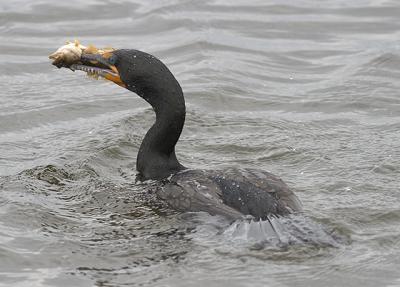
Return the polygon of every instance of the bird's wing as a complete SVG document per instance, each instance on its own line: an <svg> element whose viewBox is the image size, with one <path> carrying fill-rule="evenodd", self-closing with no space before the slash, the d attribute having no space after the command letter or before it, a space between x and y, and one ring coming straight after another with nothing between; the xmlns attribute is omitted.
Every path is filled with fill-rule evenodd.
<svg viewBox="0 0 400 287"><path fill-rule="evenodd" d="M174 176L171 180L159 188L157 192L158 197L167 202L171 208L181 211L197 212L201 211L206 212L212 215L221 215L232 220L243 218L243 214L231 207L224 204L221 191L218 186L213 180L202 174L194 176L190 172L188 173Z"/></svg>
<svg viewBox="0 0 400 287"><path fill-rule="evenodd" d="M270 194L277 198L280 203L291 212L296 212L302 210L302 206L300 201L291 188L284 182L278 177L268 172L263 170L246 168L242 169L230 168L223 171L223 173L226 177L233 178L240 182L253 185L258 189Z"/></svg>

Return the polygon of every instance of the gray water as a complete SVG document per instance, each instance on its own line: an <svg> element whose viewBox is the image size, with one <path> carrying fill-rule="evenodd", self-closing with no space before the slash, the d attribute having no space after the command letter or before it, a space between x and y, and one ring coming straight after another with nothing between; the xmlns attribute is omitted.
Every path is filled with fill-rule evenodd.
<svg viewBox="0 0 400 287"><path fill-rule="evenodd" d="M395 0L344 0L330 1L304 0L125 1L62 1L0 0L0 286L366 286L400 286L400 206L399 202L400 142L400 2ZM89 79L81 73L55 69L46 57L66 41L74 39L101 47L134 48L152 53L164 61L176 76L185 93L188 111L186 124L177 148L178 157L187 167L212 169L230 166L260 168L278 175L295 189L304 206L304 214L288 220L312 226L309 243L285 244L263 244L263 240L249 236L247 223L237 222L231 225L220 218L204 214L180 214L169 210L149 195L145 184L135 184L135 159L141 140L154 119L152 109L137 96L111 83ZM334 244L324 244L324 239L334 240Z"/></svg>

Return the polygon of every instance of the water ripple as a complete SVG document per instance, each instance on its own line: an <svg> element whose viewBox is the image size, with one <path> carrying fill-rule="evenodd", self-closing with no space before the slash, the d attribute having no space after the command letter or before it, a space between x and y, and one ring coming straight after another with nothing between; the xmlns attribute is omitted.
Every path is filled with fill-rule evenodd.
<svg viewBox="0 0 400 287"><path fill-rule="evenodd" d="M389 0L316 1L312 0L231 1L221 0L200 1L72 0L67 2L17 0L0 2L0 257L0 281L8 286L124 286L128 285L155 286L308 286L312 285L395 286L398 282L399 256L398 199L400 103L399 96L400 7L398 2ZM135 158L142 139L155 117L144 101L117 87L102 81L89 80L76 73L60 71L49 65L47 55L64 42L75 38L94 45L141 49L159 56L177 77L185 93L188 111L186 125L177 148L178 157L188 166L198 168L245 166L265 169L277 174L297 190L304 205L305 217L298 221L323 226L310 237L336 244L299 244L277 246L235 239L240 230L219 218L200 214L176 214L148 194L148 186L135 183ZM306 233L307 223L298 228Z"/></svg>

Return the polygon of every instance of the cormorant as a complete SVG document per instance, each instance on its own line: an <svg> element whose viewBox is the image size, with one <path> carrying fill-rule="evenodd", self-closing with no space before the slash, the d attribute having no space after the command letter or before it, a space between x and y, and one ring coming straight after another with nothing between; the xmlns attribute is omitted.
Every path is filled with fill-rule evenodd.
<svg viewBox="0 0 400 287"><path fill-rule="evenodd" d="M117 84L124 87L140 96L152 106L156 115L156 121L145 136L138 152L136 166L140 180L155 180L159 182L156 192L158 197L166 202L172 208L181 211L189 211L193 212L202 211L215 215L221 215L231 220L243 218L250 215L257 219L266 219L270 215L284 215L301 210L301 203L291 189L279 178L265 171L246 168L241 169L231 168L223 170L199 170L186 168L179 162L175 153L175 146L181 134L184 124L186 112L184 96L179 83L167 67L158 59L152 55L141 51L129 49L121 49L101 54L87 54L83 53L78 64L66 65L73 70L80 70L96 74Z"/></svg>

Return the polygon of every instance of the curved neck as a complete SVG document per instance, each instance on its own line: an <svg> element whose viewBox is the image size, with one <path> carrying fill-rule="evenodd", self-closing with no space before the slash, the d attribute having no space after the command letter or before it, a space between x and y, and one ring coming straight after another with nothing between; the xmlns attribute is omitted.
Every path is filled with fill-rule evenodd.
<svg viewBox="0 0 400 287"><path fill-rule="evenodd" d="M141 144L137 158L137 168L140 180L155 179L160 179L165 178L174 173L185 168L177 160L175 153L175 146L180 136L184 125L186 109L182 90L176 79L174 85L168 89L158 89L154 87L150 90L139 91L140 96L151 104L156 114L156 121L146 134Z"/></svg>

